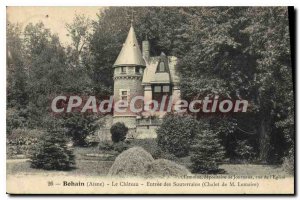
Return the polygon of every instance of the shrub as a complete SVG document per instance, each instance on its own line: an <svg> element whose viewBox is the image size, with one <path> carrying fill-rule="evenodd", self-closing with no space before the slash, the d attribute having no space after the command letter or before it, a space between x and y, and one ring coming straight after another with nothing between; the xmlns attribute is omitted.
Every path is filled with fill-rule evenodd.
<svg viewBox="0 0 300 200"><path fill-rule="evenodd" d="M134 147L125 151L118 155L109 171L108 175L111 176L125 177L128 176L144 176L146 170L146 166L153 161L154 161L153 157L146 151L143 148L139 147Z"/></svg>
<svg viewBox="0 0 300 200"><path fill-rule="evenodd" d="M235 150L235 152L237 156L238 159L243 162L248 162L252 161L255 157L255 153L254 149L249 143L247 140L238 140L237 143Z"/></svg>
<svg viewBox="0 0 300 200"><path fill-rule="evenodd" d="M115 151L120 153L128 149L129 147L129 146L126 142L122 141L119 142L115 143L114 143L113 147L114 151Z"/></svg>
<svg viewBox="0 0 300 200"><path fill-rule="evenodd" d="M187 169L183 166L175 163L175 162L169 160L163 159L157 159L149 164L147 167L146 176L151 177L180 177L191 174L188 169Z"/></svg>
<svg viewBox="0 0 300 200"><path fill-rule="evenodd" d="M44 131L35 129L17 128L19 129L13 129L9 135L7 135L7 156L10 157L17 156L15 155L22 154L28 156L30 150L39 140Z"/></svg>
<svg viewBox="0 0 300 200"><path fill-rule="evenodd" d="M197 134L195 143L192 147L191 149L192 153L191 159L193 172L208 173L215 173L219 172L219 166L220 162L224 161L225 153L223 146L220 144L220 140L218 139L216 134L211 131L212 130L205 130L201 131L199 130L198 134Z"/></svg>
<svg viewBox="0 0 300 200"><path fill-rule="evenodd" d="M38 140L38 138L42 135L43 131L42 130L32 129L23 128L19 128L17 129L13 129L9 135L7 135L7 141L9 145L26 145L35 144Z"/></svg>
<svg viewBox="0 0 300 200"><path fill-rule="evenodd" d="M154 160L150 154L141 147L133 147L123 152L116 158L114 163L110 169L108 174L109 176L128 177L137 177L135 176L142 177L177 177L187 175L191 173L183 166L175 163L175 162L163 159Z"/></svg>
<svg viewBox="0 0 300 200"><path fill-rule="evenodd" d="M64 118L62 126L66 129L67 133L68 136L72 137L75 146L84 146L88 145L86 139L88 135L90 135L94 134L97 129L99 125L96 121L97 119L94 115L90 114L85 114L79 113L73 112L75 113L66 113L68 114L64 116Z"/></svg>
<svg viewBox="0 0 300 200"><path fill-rule="evenodd" d="M7 134L10 134L14 129L23 128L28 126L27 117L28 119L28 114L26 109L20 109L20 110L12 108L7 108L6 117L6 126Z"/></svg>
<svg viewBox="0 0 300 200"><path fill-rule="evenodd" d="M158 148L156 149L155 150L152 155L153 155L153 158L158 159L164 159L173 161L177 161L180 159L175 156L175 155L165 151L163 151L159 148Z"/></svg>
<svg viewBox="0 0 300 200"><path fill-rule="evenodd" d="M283 159L283 163L282 166L283 170L289 174L294 175L294 167L295 163L294 158L294 152L293 147L288 153L288 155Z"/></svg>
<svg viewBox="0 0 300 200"><path fill-rule="evenodd" d="M114 147L112 142L110 141L103 141L98 143L99 147L98 145L99 149L99 150L108 151L114 150L113 149Z"/></svg>
<svg viewBox="0 0 300 200"><path fill-rule="evenodd" d="M30 159L31 159L31 167L36 168L50 170L67 170L71 168L75 164L74 159L73 151L67 146L67 140L66 138L60 129L52 128L47 131L33 149Z"/></svg>
<svg viewBox="0 0 300 200"><path fill-rule="evenodd" d="M163 119L162 125L157 130L157 137L158 145L162 151L166 151L173 154L177 157L182 157L187 156L190 150L191 143L193 142L195 135L195 131L199 125L198 121L190 116L184 116L169 114Z"/></svg>
<svg viewBox="0 0 300 200"><path fill-rule="evenodd" d="M157 140L152 138L148 138L146 139L138 139L130 140L130 142L129 146L131 147L138 146L143 148L148 152L154 157L154 156L157 152L159 148L158 149Z"/></svg>
<svg viewBox="0 0 300 200"><path fill-rule="evenodd" d="M110 130L111 134L112 141L115 143L117 143L121 141L124 141L126 138L127 132L128 134L128 129L125 125L124 123L118 122L114 124L113 124Z"/></svg>

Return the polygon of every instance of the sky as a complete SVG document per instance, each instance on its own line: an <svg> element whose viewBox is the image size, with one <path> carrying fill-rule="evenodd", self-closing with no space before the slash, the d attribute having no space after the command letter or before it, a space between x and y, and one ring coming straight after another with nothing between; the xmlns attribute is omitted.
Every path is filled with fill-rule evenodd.
<svg viewBox="0 0 300 200"><path fill-rule="evenodd" d="M47 6L39 7L21 7L7 7L7 20L11 23L19 23L23 28L30 23L34 23L43 22L45 26L50 29L52 33L56 33L59 37L61 42L64 44L69 44L71 40L67 35L67 32L65 27L66 23L72 23L75 14L83 14L91 19L98 19L96 14L100 12L98 11L105 7L45 7Z"/></svg>

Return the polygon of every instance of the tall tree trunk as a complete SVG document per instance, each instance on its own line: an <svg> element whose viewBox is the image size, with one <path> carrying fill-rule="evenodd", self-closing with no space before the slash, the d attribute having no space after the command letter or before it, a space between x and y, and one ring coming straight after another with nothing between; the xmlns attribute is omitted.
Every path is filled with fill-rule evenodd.
<svg viewBox="0 0 300 200"><path fill-rule="evenodd" d="M259 141L259 159L261 163L267 163L267 161L270 149L270 134L271 130L270 123L270 118L269 120L268 116L263 116L260 124L258 128L259 128L259 132L260 136Z"/></svg>

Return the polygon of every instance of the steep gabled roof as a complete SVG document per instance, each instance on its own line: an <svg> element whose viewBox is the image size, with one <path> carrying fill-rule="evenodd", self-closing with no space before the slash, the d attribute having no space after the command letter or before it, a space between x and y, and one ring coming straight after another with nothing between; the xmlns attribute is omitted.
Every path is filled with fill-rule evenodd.
<svg viewBox="0 0 300 200"><path fill-rule="evenodd" d="M178 61L176 57L172 56L167 56L167 63L169 71L170 72L162 73L156 73L157 69L158 66L161 59L161 56L156 56L158 57L150 57L144 72L142 83L143 85L159 83L171 83L176 85L179 84L180 80L178 73L177 64Z"/></svg>
<svg viewBox="0 0 300 200"><path fill-rule="evenodd" d="M138 44L135 32L134 33L134 28L131 26L126 40L123 46L121 51L118 56L118 57L114 64L114 67L119 66L146 66L146 64L144 60L140 49Z"/></svg>

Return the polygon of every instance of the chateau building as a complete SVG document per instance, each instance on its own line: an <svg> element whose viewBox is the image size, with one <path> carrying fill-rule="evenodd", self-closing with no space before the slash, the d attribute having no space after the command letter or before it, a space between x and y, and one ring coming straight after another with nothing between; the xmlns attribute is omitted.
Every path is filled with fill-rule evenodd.
<svg viewBox="0 0 300 200"><path fill-rule="evenodd" d="M150 43L146 40L142 42L142 52L141 52L133 26L131 26L126 40L113 66L114 70L114 101L123 100L130 102L131 99L137 96L143 96L145 100L144 102L139 102L134 106L143 108L145 102L151 100L161 101L163 95L168 95L169 98L171 96L175 103L180 98L179 79L177 67L177 58L173 56L166 56L163 52L158 56L150 56ZM155 137L155 129L159 126L160 120L166 113L166 111L159 111L151 112L143 110L139 113L131 112L128 105L128 109L123 113L114 112L113 117L113 123L119 122L123 122L128 128L132 130L131 133L136 136L140 134L147 134L139 137Z"/></svg>

